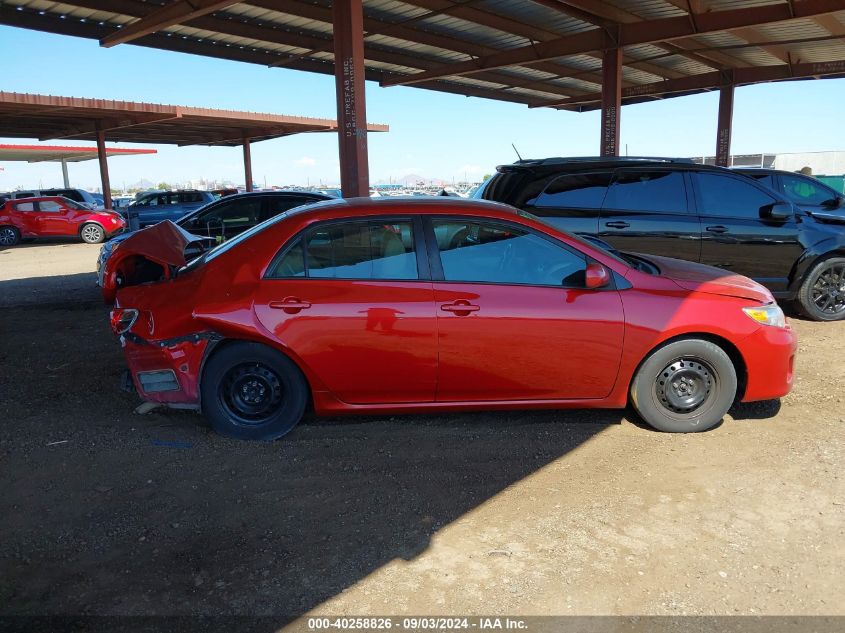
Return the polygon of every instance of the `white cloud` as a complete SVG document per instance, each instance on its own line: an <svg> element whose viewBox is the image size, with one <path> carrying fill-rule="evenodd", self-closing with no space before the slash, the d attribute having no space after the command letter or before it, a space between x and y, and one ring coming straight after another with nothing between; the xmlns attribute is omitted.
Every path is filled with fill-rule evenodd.
<svg viewBox="0 0 845 633"><path fill-rule="evenodd" d="M296 165L307 166L314 166L317 164L317 160L313 158L309 157L304 157L295 161Z"/></svg>

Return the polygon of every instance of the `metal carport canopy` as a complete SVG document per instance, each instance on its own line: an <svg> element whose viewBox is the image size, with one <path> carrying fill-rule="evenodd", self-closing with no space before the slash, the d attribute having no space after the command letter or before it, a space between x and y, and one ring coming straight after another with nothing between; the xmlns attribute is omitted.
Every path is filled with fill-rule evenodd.
<svg viewBox="0 0 845 633"><path fill-rule="evenodd" d="M42 141L64 139L97 141L97 130L103 131L107 141L157 144L240 146L245 140L259 141L307 132L334 132L338 129L336 120L249 112L243 112L160 104L0 92L0 137L17 138L36 138ZM370 131L389 131L387 125L370 125Z"/></svg>
<svg viewBox="0 0 845 633"><path fill-rule="evenodd" d="M729 146L733 86L782 80L845 76L845 0L464 0L342 0L253 0L244 3L221 0L74 0L58 3L45 0L0 0L0 23L27 28L98 39L104 47L126 43L266 65L339 75L334 66L336 40L352 43L341 55L346 66L385 86L407 85L459 94L576 111L602 108L602 153L618 152L619 107L624 104L721 89L720 148Z"/></svg>
<svg viewBox="0 0 845 633"><path fill-rule="evenodd" d="M29 145L18 145L0 144L0 162L79 162L97 159L98 155L96 147ZM158 153L156 149L124 148L110 147L106 149L108 157L118 156L145 155Z"/></svg>
<svg viewBox="0 0 845 633"><path fill-rule="evenodd" d="M106 158L109 154L105 141L187 145L243 146L246 189L252 190L251 143L300 133L338 132L336 120L171 105L44 95L0 92L0 137L17 138L36 138L41 141L62 139L89 140L98 142L95 156L99 159L103 194L107 208L111 208L110 188ZM369 131L389 131L388 125L374 124L366 126Z"/></svg>
<svg viewBox="0 0 845 633"><path fill-rule="evenodd" d="M70 184L67 163L72 162L80 162L99 158L98 147L61 146L31 145L16 145L0 144L0 162L61 162L64 188L69 188ZM119 148L111 147L106 149L106 157L156 154L158 150L152 149Z"/></svg>

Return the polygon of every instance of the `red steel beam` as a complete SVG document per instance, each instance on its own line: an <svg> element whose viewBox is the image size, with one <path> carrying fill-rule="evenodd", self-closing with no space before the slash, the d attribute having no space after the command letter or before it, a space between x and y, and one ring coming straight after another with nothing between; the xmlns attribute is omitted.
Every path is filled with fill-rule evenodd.
<svg viewBox="0 0 845 633"><path fill-rule="evenodd" d="M344 197L369 196L369 186L364 63L364 40L362 0L333 1L333 23L335 72L341 189Z"/></svg>
<svg viewBox="0 0 845 633"><path fill-rule="evenodd" d="M105 130L97 129L97 146L99 167L101 179L102 194L104 201L104 207L110 211L112 208L112 202L106 150L105 145Z"/></svg>
<svg viewBox="0 0 845 633"><path fill-rule="evenodd" d="M100 40L100 46L109 47L128 42L161 30L168 27L188 21L237 3L236 0L178 0L153 11L136 21L129 24Z"/></svg>
<svg viewBox="0 0 845 633"><path fill-rule="evenodd" d="M247 192L253 191L253 177L251 155L251 142L250 138L245 136L243 139L243 154L245 178L245 187Z"/></svg>
<svg viewBox="0 0 845 633"><path fill-rule="evenodd" d="M716 161L716 165L723 167L729 167L730 159L733 108L734 94L734 85L731 83L727 83L721 86L718 115Z"/></svg>
<svg viewBox="0 0 845 633"><path fill-rule="evenodd" d="M495 69L603 50L610 48L667 42L692 36L718 32L736 28L757 26L800 18L828 14L845 9L845 0L793 0L791 7L787 4L776 4L712 12L696 15L694 22L687 16L673 17L618 25L618 37L614 39L604 30L600 28L573 34L554 40L511 49L464 62L449 64L407 77L392 79L381 82L382 86L405 85L452 76L464 76Z"/></svg>
<svg viewBox="0 0 845 633"><path fill-rule="evenodd" d="M622 52L619 48L604 50L602 62L603 83L601 96L601 133L600 156L619 156L619 149L621 98Z"/></svg>

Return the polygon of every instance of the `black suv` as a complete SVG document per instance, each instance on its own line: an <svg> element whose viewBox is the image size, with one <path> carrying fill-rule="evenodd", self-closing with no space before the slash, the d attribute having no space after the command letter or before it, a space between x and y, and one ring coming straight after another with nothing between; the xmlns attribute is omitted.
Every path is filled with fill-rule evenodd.
<svg viewBox="0 0 845 633"><path fill-rule="evenodd" d="M803 314L817 320L837 320L845 318L845 209L805 210L753 179L727 169L695 164L686 159L628 158L553 158L521 161L496 168L498 172L475 193L474 197L507 203L534 214L570 232L597 237L619 250L674 257L721 267L752 278L768 287L779 300L796 300Z"/></svg>

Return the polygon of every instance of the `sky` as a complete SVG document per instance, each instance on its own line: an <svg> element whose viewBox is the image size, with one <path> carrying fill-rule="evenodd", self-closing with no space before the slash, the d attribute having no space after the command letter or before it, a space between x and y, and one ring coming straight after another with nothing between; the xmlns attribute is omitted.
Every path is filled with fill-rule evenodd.
<svg viewBox="0 0 845 633"><path fill-rule="evenodd" d="M333 76L228 61L127 45L103 50L96 41L0 26L1 90L67 96L149 102L328 118L336 117ZM366 82L368 121L389 124L390 132L369 134L370 181L377 184L413 174L429 179L476 181L499 165L516 160L512 142L524 158L597 154L599 141L599 112L574 113L403 87L385 88ZM785 82L736 88L732 152L737 154L845 150L845 129L841 115L845 97L845 79ZM718 92L623 107L620 147L630 155L694 156L715 154ZM144 157L118 157L108 160L113 189L144 179L154 182L181 182L203 178L243 182L242 149L127 144L131 147L153 147L159 154ZM337 137L333 134L306 134L252 144L254 180L262 184L335 184L339 181ZM0 190L62 186L60 165L0 162ZM100 181L96 162L69 164L71 185L98 190ZM0 143L21 143L20 139L0 139Z"/></svg>

